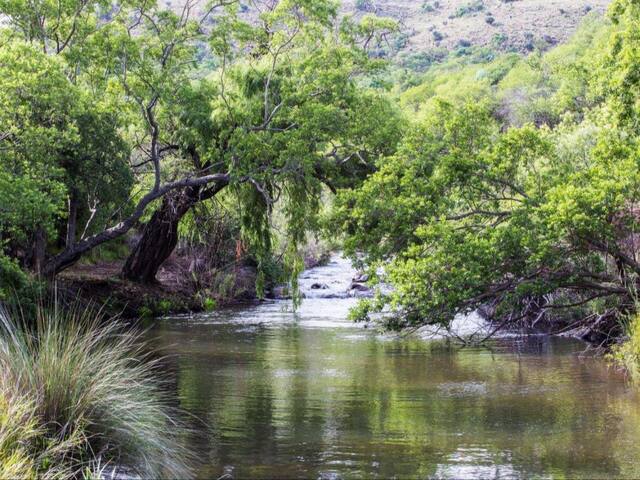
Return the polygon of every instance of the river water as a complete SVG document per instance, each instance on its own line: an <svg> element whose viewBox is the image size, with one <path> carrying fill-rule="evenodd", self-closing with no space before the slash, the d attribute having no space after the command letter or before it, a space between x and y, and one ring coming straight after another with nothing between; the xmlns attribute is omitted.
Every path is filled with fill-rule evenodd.
<svg viewBox="0 0 640 480"><path fill-rule="evenodd" d="M389 478L640 478L640 396L600 358L585 353L586 345L575 340L534 336L499 338L482 348L462 348L442 340L382 335L346 320L347 311L357 301L344 295L354 273L345 260L335 256L329 265L305 272L301 284L307 297L298 311L292 312L287 301L275 301L237 310L162 319L149 333L155 346L169 357L167 362L175 377L176 402L192 416L187 420L192 429L187 440L201 459L196 474L201 478ZM311 290L312 283L320 283L327 288Z"/></svg>

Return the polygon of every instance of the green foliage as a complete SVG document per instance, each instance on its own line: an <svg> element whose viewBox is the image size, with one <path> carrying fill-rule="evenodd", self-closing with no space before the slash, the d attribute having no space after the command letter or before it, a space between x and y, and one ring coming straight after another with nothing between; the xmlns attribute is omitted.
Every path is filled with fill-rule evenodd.
<svg viewBox="0 0 640 480"><path fill-rule="evenodd" d="M362 11L370 11L374 9L374 8L373 4L371 0L356 0L355 5L356 9Z"/></svg>
<svg viewBox="0 0 640 480"><path fill-rule="evenodd" d="M17 260L5 255L0 252L0 305L6 305L12 308L19 308L26 314L32 314L36 307L39 298L42 298L45 285L41 280L24 271L20 266Z"/></svg>
<svg viewBox="0 0 640 480"><path fill-rule="evenodd" d="M424 1L421 6L421 11L427 13L433 12L440 8L440 4L438 0L434 1Z"/></svg>
<svg viewBox="0 0 640 480"><path fill-rule="evenodd" d="M230 179L223 185L197 186L203 202L227 186L239 208L233 231L263 270L273 250L271 215L276 205L286 216L288 271L300 270L299 251L308 231L316 228L322 191L356 184L372 171L376 158L393 150L402 132L402 117L390 99L374 90L361 88L360 78L380 71L383 62L375 60L372 51L382 51L398 29L395 21L370 15L339 20L337 1L282 0L260 14L259 22L242 21L237 14L243 7L233 2L194 18L190 9L181 16L152 3L126 2L116 8L102 1L53 3L43 0L32 4L14 0L0 2L0 15L4 17L0 38L0 196L8 201L0 207L0 239L3 254L18 260L20 266L48 274L58 272L98 245L123 234L140 220L150 219L150 212L133 206L167 183L217 173ZM195 66L204 59L217 69L211 73ZM265 272L258 275L259 293Z"/></svg>
<svg viewBox="0 0 640 480"><path fill-rule="evenodd" d="M0 116L0 195L4 199L0 212L0 240L8 253L28 249L38 231L47 238L55 238L59 233L59 222L65 217L71 201L76 207L76 221L87 225L86 231L90 233L97 222L103 223L112 212L126 202L133 180L128 164L129 149L118 133L118 120L115 112L89 98L88 93L69 80L65 71L65 65L60 58L49 56L22 41L10 41L0 48L0 104L2 112ZM102 207L96 216L95 208L98 204Z"/></svg>
<svg viewBox="0 0 640 480"><path fill-rule="evenodd" d="M611 353L611 358L619 365L626 369L632 379L636 382L640 381L640 318L637 313L624 321L626 339L619 344L615 345Z"/></svg>
<svg viewBox="0 0 640 480"><path fill-rule="evenodd" d="M157 379L157 366L143 357L143 345L136 334L123 332L115 321L105 322L99 313L78 307L65 312L54 306L50 309L40 308L35 319L13 320L3 311L0 317L0 421L0 468L20 469L26 473L31 472L39 478L68 478L87 468L91 471L108 462L127 467L145 477L170 476L184 478L188 473L184 463L188 457L180 443L181 427L176 424ZM19 426L11 423L21 419Z"/></svg>
<svg viewBox="0 0 640 480"><path fill-rule="evenodd" d="M54 223L62 214L65 198L64 172L52 153L70 148L78 139L77 129L72 117L75 106L74 90L70 90L61 63L19 42L12 42L0 50L0 63L3 67L0 71L0 128L3 147L0 151L0 190L3 202L0 212L0 233L2 240L23 241L31 236L37 228L44 228L53 233Z"/></svg>
<svg viewBox="0 0 640 480"><path fill-rule="evenodd" d="M581 26L568 43L555 48L543 55L531 54L526 61L520 62L504 77L498 85L497 96L502 105L501 113L509 124L518 125L529 123L553 125L558 123L565 112L581 112L593 106L593 95L590 90L591 76L599 61L598 53L603 51L610 30L598 16L588 16L583 22Z"/></svg>
<svg viewBox="0 0 640 480"><path fill-rule="evenodd" d="M204 311L209 312L216 310L217 306L217 304L216 300L209 297L207 297L203 299L202 303L202 307Z"/></svg>
<svg viewBox="0 0 640 480"><path fill-rule="evenodd" d="M288 29L279 29L268 52L256 52L255 56L232 59L223 74L224 94L210 97L209 123L206 128L213 136L195 132L205 149L201 155L214 159L224 158L233 178L231 189L240 206L240 228L244 246L257 260L259 272L257 285L260 296L268 279L267 271L274 245L271 222L274 207L285 217L284 230L287 244L285 265L294 280L301 267L298 248L305 242L307 231L317 229L321 193L327 188L332 189L355 184L372 170L376 158L393 150L400 136L402 120L399 112L386 96L359 87L354 77L354 71L376 71L376 65L356 43L364 36L366 42L379 42L378 32L395 28L395 23L369 16L356 23L347 18L341 25L340 39L329 33L336 13L316 10L317 18L310 18L297 36L291 38ZM196 88L209 93L216 92L220 76L216 74L201 82ZM265 20L274 24L297 21L288 10L282 9L276 17L269 15ZM250 32L248 38L262 35L261 30Z"/></svg>
<svg viewBox="0 0 640 480"><path fill-rule="evenodd" d="M16 261L4 255L0 254L0 301L8 301L15 295L22 292L29 284L29 279L27 274L21 269Z"/></svg>
<svg viewBox="0 0 640 480"><path fill-rule="evenodd" d="M431 101L436 98L445 99L458 102L474 98L480 100L490 99L492 103L496 101L494 91L499 83L521 59L517 54L509 54L498 56L491 50L486 48L470 47L466 55L462 56L449 56L441 63L432 65L417 84L407 89L400 95L400 103L406 109L416 111L430 108Z"/></svg>
<svg viewBox="0 0 640 480"><path fill-rule="evenodd" d="M485 6L483 0L475 0L459 7L458 7L454 14L453 14L451 18L457 18L473 14L484 10Z"/></svg>
<svg viewBox="0 0 640 480"><path fill-rule="evenodd" d="M447 56L447 51L444 49L436 49L428 51L412 53L402 57L400 60L402 66L418 72L423 72L429 69L431 66L440 62Z"/></svg>
<svg viewBox="0 0 640 480"><path fill-rule="evenodd" d="M134 203L168 182L219 173L224 182L189 187L196 205L215 196L221 203L204 208L189 206L179 229L183 249L209 247L207 269L224 290L232 290L235 279L221 268L229 259L250 258L258 265L257 293L287 277L294 295L305 241L318 228L326 193L340 191L332 225L346 233L345 249L395 288L360 310L392 308L394 328L431 322L447 325L455 315L489 304L501 316L526 310L532 302L549 310L568 297L609 318L634 309L629 304L640 269L635 260L636 203L638 194L638 29L640 8L634 0L617 0L611 7L612 26L590 15L570 42L546 53L536 51L525 58L502 53L504 40L498 33L492 49L463 42L447 57L439 50L400 57L402 68L388 69L377 58L404 47L407 38L394 21L372 15L338 20L338 4L330 0L282 0L259 14L258 22L241 21L239 4L228 5L214 17L195 20L152 5L126 2L115 10L106 2L0 1L0 13L5 20L0 35L0 189L0 298L29 288L30 280L20 269L39 266L38 255L50 256L127 217ZM486 8L481 0L460 6L455 16L474 14ZM151 215L139 213L122 230ZM172 306L153 303L151 311L166 311ZM194 66L205 58L213 73ZM358 8L370 10L371 2L358 2ZM398 102L389 94L397 82ZM435 41L443 40L438 30L431 30Z"/></svg>
<svg viewBox="0 0 640 480"><path fill-rule="evenodd" d="M640 167L632 101L620 102L622 94L611 80L620 69L627 75L629 66L618 53L621 45L631 46L639 12L629 5L614 17L626 25L625 33L613 32L611 54L593 54L591 48L602 52L611 28L590 18L571 42L544 55L536 54L523 61L492 63L499 73L491 83L472 66L453 69L455 82L466 77L471 86L454 95L439 89L445 66L429 71L423 84L404 93L403 100L421 111L421 118L408 130L396 153L378 162L378 170L358 189L341 191L331 226L346 232L345 250L371 272L374 280L391 284L392 289L381 288L376 299L363 302L352 314L361 320L384 310L383 324L394 330L434 323L447 327L456 316L487 307L496 321L514 322L518 319L555 318L552 312L583 312L585 325L592 321L605 336L617 330L619 318L633 311L640 265L636 261L635 232L639 226L635 206L640 198ZM635 93L636 84L626 75L625 95ZM512 102L517 91L523 96Z"/></svg>
<svg viewBox="0 0 640 480"><path fill-rule="evenodd" d="M640 17L640 5L632 0L617 0L611 5L610 14L615 26L610 42L610 47L602 63L603 67L598 79L599 93L607 96L617 124L632 128L633 133L637 134L638 116L638 101L640 97L640 59L638 50L640 27L637 22Z"/></svg>

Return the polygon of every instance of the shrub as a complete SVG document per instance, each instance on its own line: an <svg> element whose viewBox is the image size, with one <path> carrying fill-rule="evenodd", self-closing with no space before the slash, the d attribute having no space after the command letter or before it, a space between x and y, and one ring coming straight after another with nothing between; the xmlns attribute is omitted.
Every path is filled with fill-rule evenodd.
<svg viewBox="0 0 640 480"><path fill-rule="evenodd" d="M216 310L217 304L216 300L210 297L207 297L203 299L202 303L202 307L204 311L209 312Z"/></svg>
<svg viewBox="0 0 640 480"><path fill-rule="evenodd" d="M20 302L20 309L30 313L34 313L37 299L42 297L44 284L21 269L17 261L5 255L0 250L0 302L7 304L13 304L18 298Z"/></svg>
<svg viewBox="0 0 640 480"><path fill-rule="evenodd" d="M409 35L406 33L400 33L395 36L395 37L393 41L393 45L395 50L401 50L405 48L408 44L409 40Z"/></svg>
<svg viewBox="0 0 640 480"><path fill-rule="evenodd" d="M375 10L374 6L370 0L356 0L355 5L356 9L361 11L370 12Z"/></svg>
<svg viewBox="0 0 640 480"><path fill-rule="evenodd" d="M493 36L492 41L492 45L497 48L504 46L508 39L507 35L503 33L498 33Z"/></svg>
<svg viewBox="0 0 640 480"><path fill-rule="evenodd" d="M412 53L402 58L401 63L403 67L419 72L423 72L429 69L432 65L443 61L447 55L447 51L443 49L431 49L433 50Z"/></svg>
<svg viewBox="0 0 640 480"><path fill-rule="evenodd" d="M142 352L144 346L137 334L126 332L114 321L105 322L100 313L88 308L73 307L64 311L55 306L49 308L39 307L34 321L16 320L3 311L0 312L0 367L2 383L0 387L0 417L22 418L19 429L4 420L0 429L0 450L7 459L0 457L5 465L14 465L28 474L30 468L40 477L53 472L62 477L72 476L108 464L122 466L144 477L164 477L183 478L189 475L184 459L188 457L179 439L183 429L175 422L156 375L157 364L149 361ZM24 398L24 404L13 402ZM13 439L19 439L20 448Z"/></svg>
<svg viewBox="0 0 640 480"><path fill-rule="evenodd" d="M421 7L421 11L425 13L428 13L433 12L440 8L440 4L438 1L432 2L430 2L424 1Z"/></svg>
<svg viewBox="0 0 640 480"><path fill-rule="evenodd" d="M467 4L459 7L458 7L454 14L450 18L457 18L472 14L484 10L485 6L483 0L475 0Z"/></svg>

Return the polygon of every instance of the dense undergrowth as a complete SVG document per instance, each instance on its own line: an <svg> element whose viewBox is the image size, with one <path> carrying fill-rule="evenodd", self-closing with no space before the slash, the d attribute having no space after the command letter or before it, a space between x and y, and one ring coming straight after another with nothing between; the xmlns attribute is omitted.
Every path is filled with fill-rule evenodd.
<svg viewBox="0 0 640 480"><path fill-rule="evenodd" d="M98 311L77 307L63 310L54 305L50 308L38 307L36 318L22 318L0 310L0 478L98 478L105 472L121 470L146 478L184 478L190 476L188 465L189 454L181 444L182 427L178 424L163 392L156 365L143 354L144 344L136 334L123 330L116 321L104 319Z"/></svg>

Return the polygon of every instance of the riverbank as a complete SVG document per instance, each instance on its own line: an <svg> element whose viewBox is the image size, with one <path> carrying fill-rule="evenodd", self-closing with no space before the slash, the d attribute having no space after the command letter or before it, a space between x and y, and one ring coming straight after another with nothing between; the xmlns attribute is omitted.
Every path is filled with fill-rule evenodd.
<svg viewBox="0 0 640 480"><path fill-rule="evenodd" d="M173 256L159 270L156 284L141 284L123 279L120 274L123 262L119 260L77 265L59 275L55 286L59 295L65 298L101 305L107 314L120 316L127 319L141 318L152 318L165 315L199 312L258 302L256 290L256 267L240 261L223 270L212 272L205 277L206 281L197 280L189 259ZM305 269L309 269L325 264L330 258L329 251L306 252L304 257ZM271 286L267 292L267 296L274 296L277 289Z"/></svg>
<svg viewBox="0 0 640 480"><path fill-rule="evenodd" d="M148 285L127 281L120 276L122 261L105 261L76 266L60 276L57 283L58 295L69 300L100 305L108 316L119 316L128 320L151 320L158 317L235 309L259 304L255 286L257 269L249 264L237 262L226 270L201 275L200 278L209 278L210 282L194 282L189 259L175 255L167 261L159 271L156 283ZM577 339L608 354L616 351L617 345L623 345L628 335L621 324L612 325L596 318L588 321L578 318L564 317L555 312L538 312L511 324L503 325L491 318L491 309L485 309L465 319L457 319L448 331L433 327L424 327L417 333L424 338L448 336L473 343L492 336L535 335L553 336ZM305 298L302 308L308 310L310 300L316 298L333 298L368 297L373 294L366 284L367 277L358 274L347 259L322 249L305 254L305 270L299 278L301 295ZM266 298L272 300L286 300L290 298L287 288L280 285L272 285L267 287ZM627 350L623 360L615 360L630 372L636 368L636 361L630 362Z"/></svg>
<svg viewBox="0 0 640 480"><path fill-rule="evenodd" d="M544 335L578 339L596 347L608 348L620 341L625 336L624 327L619 320L614 317L593 314L581 316L572 315L544 308L534 309L527 315L514 322L503 324L494 320L491 308L480 308L477 313L482 319L490 325L489 331L495 330L496 333L518 334L525 335Z"/></svg>

